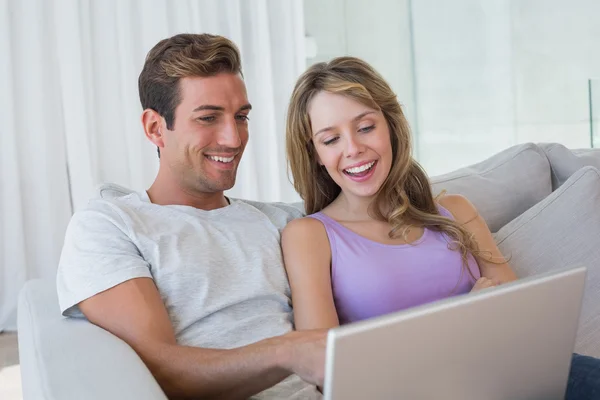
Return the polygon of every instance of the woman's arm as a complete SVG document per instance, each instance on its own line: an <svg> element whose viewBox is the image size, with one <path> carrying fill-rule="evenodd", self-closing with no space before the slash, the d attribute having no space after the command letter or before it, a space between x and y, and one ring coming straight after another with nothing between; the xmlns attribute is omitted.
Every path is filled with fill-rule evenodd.
<svg viewBox="0 0 600 400"><path fill-rule="evenodd" d="M339 322L333 299L331 276L331 250L327 234L323 225L320 221L312 218L302 218L291 221L285 228L282 234L282 246L284 261L291 289L293 310L296 330L330 328L338 326Z"/></svg>
<svg viewBox="0 0 600 400"><path fill-rule="evenodd" d="M462 224L465 229L473 234L474 238L478 245L480 250L484 252L483 259L478 261L479 268L482 278L487 278L495 284L499 284L513 281L518 278L498 248L492 235L485 221L470 201L461 195L447 195L439 198L439 204L450 212L458 223ZM485 261L486 258L490 259L494 262Z"/></svg>

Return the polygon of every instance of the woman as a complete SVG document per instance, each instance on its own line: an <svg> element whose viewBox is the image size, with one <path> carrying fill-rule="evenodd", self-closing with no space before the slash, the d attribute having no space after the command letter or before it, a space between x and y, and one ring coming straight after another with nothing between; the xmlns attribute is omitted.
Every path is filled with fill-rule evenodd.
<svg viewBox="0 0 600 400"><path fill-rule="evenodd" d="M284 230L282 240L285 263L291 286L297 329L327 328L404 309L447 297L511 281L517 278L498 249L485 222L466 198L455 195L434 198L426 175L411 154L411 135L400 105L391 89L381 76L365 62L355 58L344 57L312 66L299 80L290 101L287 125L287 152L296 189L303 199L308 217L292 221Z"/></svg>
<svg viewBox="0 0 600 400"><path fill-rule="evenodd" d="M299 78L293 93L288 112L286 145L295 187L305 202L307 217L291 221L282 233L282 248L292 293L296 330L328 328L408 308L454 295L485 288L515 280L516 276L498 249L485 222L466 198L455 195L434 197L425 173L411 155L411 138L407 122L393 92L383 78L366 63L356 58L342 57L329 62L314 65ZM600 364L598 359L575 354L572 360L567 391L567 399L600 398Z"/></svg>

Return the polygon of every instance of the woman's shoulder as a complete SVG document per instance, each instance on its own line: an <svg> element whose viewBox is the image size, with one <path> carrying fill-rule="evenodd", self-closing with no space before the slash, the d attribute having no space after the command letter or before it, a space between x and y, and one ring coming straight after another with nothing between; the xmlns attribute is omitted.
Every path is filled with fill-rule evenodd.
<svg viewBox="0 0 600 400"><path fill-rule="evenodd" d="M439 198L437 202L440 207L440 213L444 214L444 210L448 213L459 223L464 223L472 220L477 217L478 213L475 207L465 196L458 194L448 194Z"/></svg>
<svg viewBox="0 0 600 400"><path fill-rule="evenodd" d="M324 234L326 233L324 223L320 217L321 214L317 213L318 214L313 214L300 218L294 219L287 224L283 230L282 235L288 236L299 237L310 237L315 235Z"/></svg>
<svg viewBox="0 0 600 400"><path fill-rule="evenodd" d="M284 229L281 236L281 246L285 260L286 268L295 268L294 265L304 268L304 263L290 263L290 260L296 260L300 259L306 261L307 256L309 260L316 261L330 260L331 256L331 251L329 243L328 236L323 223L317 219L306 216L306 217L295 219L288 223ZM325 265L330 265L326 261Z"/></svg>

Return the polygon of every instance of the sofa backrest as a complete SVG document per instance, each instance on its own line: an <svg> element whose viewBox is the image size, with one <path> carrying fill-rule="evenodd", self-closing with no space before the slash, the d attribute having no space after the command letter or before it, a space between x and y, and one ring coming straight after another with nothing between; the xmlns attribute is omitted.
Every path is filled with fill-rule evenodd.
<svg viewBox="0 0 600 400"><path fill-rule="evenodd" d="M101 184L96 187L95 193L94 197L107 199L110 198L115 198L125 196L134 192L132 190L124 187L113 183L104 183L106 184Z"/></svg>
<svg viewBox="0 0 600 400"><path fill-rule="evenodd" d="M553 188L554 191L561 186L577 171L586 166L590 166L600 170L600 149L580 149L572 150L565 147L564 145L556 143L542 143L538 145L545 153L550 163Z"/></svg>
<svg viewBox="0 0 600 400"><path fill-rule="evenodd" d="M506 224L552 193L552 186L550 164L543 150L533 143L527 143L509 148L479 163L439 176L431 178L434 196L445 190L448 194L461 194L472 202L486 222L492 232L496 232Z"/></svg>
<svg viewBox="0 0 600 400"><path fill-rule="evenodd" d="M529 143L511 147L479 163L442 175L431 178L434 196L445 190L448 194L461 194L472 202L487 223L492 232L496 232L506 224L549 195L553 191L550 165L545 153L540 147L534 144ZM97 187L97 195L104 198L118 197L129 194L131 190L115 184L104 184ZM303 211L302 202L291 205Z"/></svg>

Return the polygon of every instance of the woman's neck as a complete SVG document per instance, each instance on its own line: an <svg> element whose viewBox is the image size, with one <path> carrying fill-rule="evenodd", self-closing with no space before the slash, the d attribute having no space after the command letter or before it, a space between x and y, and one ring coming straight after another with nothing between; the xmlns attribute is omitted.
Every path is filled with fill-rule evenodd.
<svg viewBox="0 0 600 400"><path fill-rule="evenodd" d="M346 220L352 220L356 221L361 220L372 220L373 218L369 212L371 206L375 200L375 196L367 197L362 197L347 195L342 192L331 204L330 206L338 218Z"/></svg>

